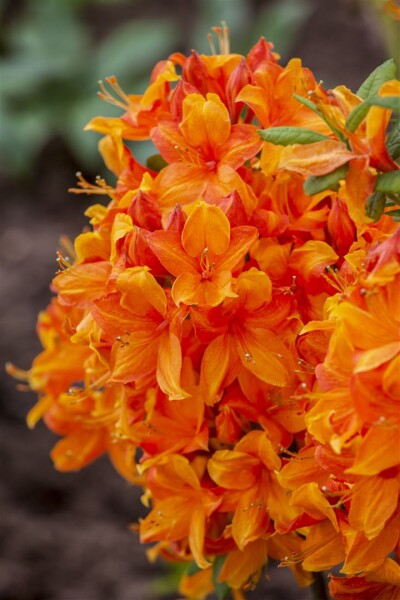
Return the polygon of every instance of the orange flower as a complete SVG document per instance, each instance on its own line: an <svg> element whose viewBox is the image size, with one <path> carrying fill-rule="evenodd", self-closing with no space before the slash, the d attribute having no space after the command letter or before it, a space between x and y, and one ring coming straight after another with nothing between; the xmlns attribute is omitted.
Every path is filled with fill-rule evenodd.
<svg viewBox="0 0 400 600"><path fill-rule="evenodd" d="M154 508L140 524L140 537L142 542L148 542L160 540L166 540L170 542L179 542L182 547L182 556L186 550L186 545L199 567L204 568L210 566L203 553L204 539L206 528L206 520L217 508L222 500L211 489L201 487L202 466L201 462L192 466L187 459L179 455L170 455L166 461L151 468L147 474L147 484L152 493Z"/></svg>
<svg viewBox="0 0 400 600"><path fill-rule="evenodd" d="M195 201L201 196L211 203L218 204L220 198L236 189L242 198L249 214L256 204L256 199L252 191L243 181L237 171L246 161L256 155L261 148L262 141L256 131L255 126L243 124L231 125L228 111L217 95L209 92L206 99L199 94L189 94L182 102L182 122L172 118L160 119L152 134L152 139L163 157L170 164L160 172L155 183L159 202L163 206L171 206L177 202L185 204Z"/></svg>
<svg viewBox="0 0 400 600"><path fill-rule="evenodd" d="M192 210L184 226L181 234L174 231L158 231L153 233L148 237L149 245L160 261L169 272L176 277L172 289L172 296L177 305L182 303L215 306L221 303L227 297L236 297L231 287L232 272L239 264L257 237L256 228L244 226L231 229L229 222L221 209L199 202Z"/></svg>

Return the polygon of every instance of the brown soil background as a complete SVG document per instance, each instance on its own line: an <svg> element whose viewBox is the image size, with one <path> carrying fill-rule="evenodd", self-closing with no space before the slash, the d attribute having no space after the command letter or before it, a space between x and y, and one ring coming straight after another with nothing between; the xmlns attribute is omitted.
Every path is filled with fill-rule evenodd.
<svg viewBox="0 0 400 600"><path fill-rule="evenodd" d="M162 566L149 564L136 536L128 530L128 525L145 513L139 502L140 491L132 488L119 478L105 458L78 473L59 474L53 468L48 454L56 438L41 424L32 432L25 427L24 416L35 401L34 394L17 392L13 381L2 373L1 378L0 464L1 468L0 501L0 600L162 600L175 600L176 594L162 596L157 592L156 581L165 572ZM3 176L0 182L1 335L0 364L8 360L26 369L40 348L35 335L36 314L50 299L49 283L56 269L55 252L61 234L76 236L85 224L83 211L91 202L86 197L69 195L66 190L75 183L75 172L78 168L60 140L53 139L37 159L34 178L23 183ZM330 86L344 83L355 90L373 68L385 60L385 52L375 29L376 24L361 17L354 2L347 0L315 0L315 9L297 37L292 52ZM167 3L148 1L129 6L100 8L90 16L99 33L124 19L128 10L130 17L159 11L160 16L171 9L190 35L190 20L196 3L175 1ZM305 600L311 598L310 590L298 590L289 571L272 568L270 581L263 580L258 591L249 593L249 599ZM255 9L265 3L254 2Z"/></svg>

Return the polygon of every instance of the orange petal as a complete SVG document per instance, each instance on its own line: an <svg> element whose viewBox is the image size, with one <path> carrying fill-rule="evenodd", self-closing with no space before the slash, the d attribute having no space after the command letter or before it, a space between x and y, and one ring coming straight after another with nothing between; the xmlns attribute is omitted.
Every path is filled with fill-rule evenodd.
<svg viewBox="0 0 400 600"><path fill-rule="evenodd" d="M180 387L180 378L182 366L182 359L181 346L179 340L174 334L166 332L161 337L158 356L157 369L157 381L162 391L168 396L170 400L180 400L191 396Z"/></svg>
<svg viewBox="0 0 400 600"><path fill-rule="evenodd" d="M359 531L363 531L368 539L375 537L380 533L385 526L386 522L392 515L397 507L399 492L399 480L395 477L386 479L382 477L377 476L375 477L362 477L357 480L352 490L352 496L349 514L349 523L351 527Z"/></svg>
<svg viewBox="0 0 400 600"><path fill-rule="evenodd" d="M149 272L148 267L133 267L125 270L118 278L116 282L116 287L122 292L121 306L138 316L145 316L153 309L157 311L160 315L165 316L167 307L167 298L163 289Z"/></svg>
<svg viewBox="0 0 400 600"><path fill-rule="evenodd" d="M324 175L333 171L353 158L353 154L347 149L344 143L333 140L326 140L304 145L297 144L285 147L282 151L279 164L280 169L286 169L297 172L305 176L315 176Z"/></svg>
<svg viewBox="0 0 400 600"><path fill-rule="evenodd" d="M172 275L177 276L181 273L186 272L198 273L198 261L186 254L183 249L181 242L181 235L176 231L157 231L150 234L147 238L148 244L161 263Z"/></svg>
<svg viewBox="0 0 400 600"><path fill-rule="evenodd" d="M189 256L201 258L206 249L210 257L210 261L216 255L223 255L227 250L230 243L230 225L229 221L221 209L215 206L208 205L204 202L200 202L193 210L187 219L182 232L182 245Z"/></svg>
<svg viewBox="0 0 400 600"><path fill-rule="evenodd" d="M357 451L353 467L346 470L346 473L365 475L375 475L380 473L385 470L400 464L400 449L398 431L396 427L392 425L383 423L372 427L367 433L363 439Z"/></svg>

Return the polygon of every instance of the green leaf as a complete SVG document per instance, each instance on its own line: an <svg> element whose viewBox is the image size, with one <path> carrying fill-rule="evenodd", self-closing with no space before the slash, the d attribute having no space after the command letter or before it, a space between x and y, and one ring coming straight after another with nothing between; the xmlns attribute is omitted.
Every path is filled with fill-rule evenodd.
<svg viewBox="0 0 400 600"><path fill-rule="evenodd" d="M389 109L396 113L400 113L400 98L396 96L387 96L385 97L376 96L367 99L366 102L369 105L374 106L378 106Z"/></svg>
<svg viewBox="0 0 400 600"><path fill-rule="evenodd" d="M213 567L212 581L214 586L215 592L218 600L226 600L230 592L229 586L225 583L220 583L218 580L219 575L226 557L225 555L221 556L217 556L214 562Z"/></svg>
<svg viewBox="0 0 400 600"><path fill-rule="evenodd" d="M329 139L328 137L309 129L298 127L275 127L263 130L258 130L259 135L266 141L278 145L286 146L293 144L307 144Z"/></svg>
<svg viewBox="0 0 400 600"><path fill-rule="evenodd" d="M398 159L400 156L400 120L397 120L394 124L391 132L387 140L387 148L390 155L394 160Z"/></svg>
<svg viewBox="0 0 400 600"><path fill-rule="evenodd" d="M383 83L396 78L396 65L394 59L389 59L374 70L362 84L357 92L358 96L365 100L377 94Z"/></svg>
<svg viewBox="0 0 400 600"><path fill-rule="evenodd" d="M358 127L367 115L367 114L371 107L364 102L357 106L351 111L346 120L345 126L349 131L354 132Z"/></svg>
<svg viewBox="0 0 400 600"><path fill-rule="evenodd" d="M201 571L201 569L193 560L188 566L186 570L186 575L188 576L192 576L196 574Z"/></svg>
<svg viewBox="0 0 400 600"><path fill-rule="evenodd" d="M346 127L349 131L354 132L365 118L372 106L379 106L390 109L394 112L399 113L400 111L400 98L395 96L379 97L381 96L374 96L369 98L354 108L348 116L346 120Z"/></svg>
<svg viewBox="0 0 400 600"><path fill-rule="evenodd" d="M375 187L375 192L378 192L386 194L400 194L400 171L392 171L392 172L381 174L377 176Z"/></svg>
<svg viewBox="0 0 400 600"><path fill-rule="evenodd" d="M293 97L301 103L309 108L315 113L322 118L322 116L316 104L307 98L304 97L297 94L293 94Z"/></svg>
<svg viewBox="0 0 400 600"><path fill-rule="evenodd" d="M366 206L366 212L367 216L374 220L375 222L379 220L383 213L385 206L385 196L379 192L375 192L367 199Z"/></svg>
<svg viewBox="0 0 400 600"><path fill-rule="evenodd" d="M397 222L399 222L400 220L400 209L394 209L396 210L387 211L385 214L393 217L393 219Z"/></svg>
<svg viewBox="0 0 400 600"><path fill-rule="evenodd" d="M341 131L339 131L329 119L325 117L325 115L321 112L316 104L307 98L300 96L296 94L293 94L293 97L311 110L322 119L323 119L332 131L342 142L347 143L348 141Z"/></svg>
<svg viewBox="0 0 400 600"><path fill-rule="evenodd" d="M154 171L158 172L165 168L168 164L160 154L156 154L149 156L146 161L146 164L147 168L151 169Z"/></svg>
<svg viewBox="0 0 400 600"><path fill-rule="evenodd" d="M339 181L345 178L348 168L348 164L345 164L328 174L320 176L312 176L307 179L304 184L304 192L310 196L318 193L322 191L330 189L331 190L337 191L339 185Z"/></svg>

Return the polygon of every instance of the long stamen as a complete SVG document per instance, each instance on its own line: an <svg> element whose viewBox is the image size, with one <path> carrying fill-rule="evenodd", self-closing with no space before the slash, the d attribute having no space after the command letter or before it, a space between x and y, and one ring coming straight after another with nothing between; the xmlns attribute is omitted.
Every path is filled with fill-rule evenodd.
<svg viewBox="0 0 400 600"><path fill-rule="evenodd" d="M104 79L110 87L113 92L115 93L116 97L112 95L105 85L101 79L99 82L99 86L101 91L98 94L99 98L118 107L123 109L124 111L129 110L131 102L127 94L123 91L118 82L117 78L115 76L111 76Z"/></svg>
<svg viewBox="0 0 400 600"><path fill-rule="evenodd" d="M78 188L69 188L68 191L76 194L82 194L84 193L90 195L90 194L105 195L111 196L115 189L108 185L105 180L98 175L96 178L96 183L94 184L89 183L83 176L81 172L77 172L76 176L78 180L77 183Z"/></svg>

